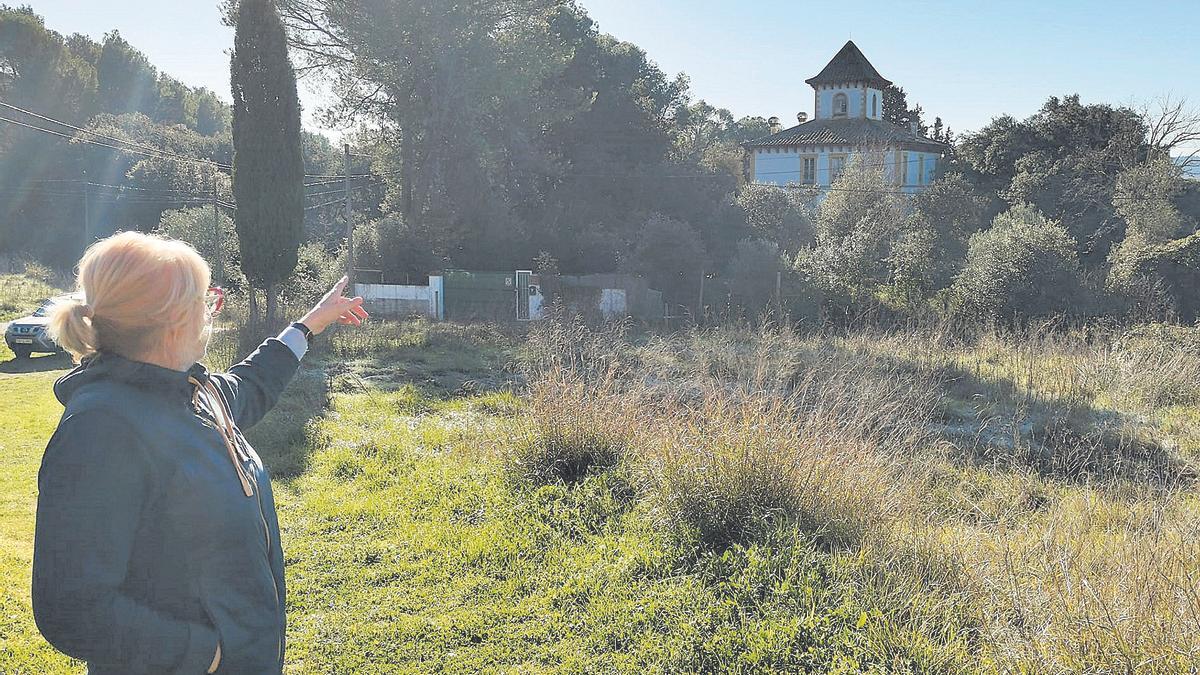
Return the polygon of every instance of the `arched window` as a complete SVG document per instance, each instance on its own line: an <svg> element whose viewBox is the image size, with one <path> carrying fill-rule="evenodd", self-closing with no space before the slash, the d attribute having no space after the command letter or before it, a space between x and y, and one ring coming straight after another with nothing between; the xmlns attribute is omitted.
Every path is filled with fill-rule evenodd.
<svg viewBox="0 0 1200 675"><path fill-rule="evenodd" d="M848 106L848 100L846 94L842 93L837 93L833 99L833 117L842 117L847 116Z"/></svg>
<svg viewBox="0 0 1200 675"><path fill-rule="evenodd" d="M872 94L872 118L878 117L877 108L877 96L874 94Z"/></svg>

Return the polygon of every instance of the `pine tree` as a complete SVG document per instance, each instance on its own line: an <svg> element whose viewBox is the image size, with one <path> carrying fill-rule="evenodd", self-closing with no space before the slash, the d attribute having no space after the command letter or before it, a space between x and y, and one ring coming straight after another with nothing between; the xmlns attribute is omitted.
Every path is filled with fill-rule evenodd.
<svg viewBox="0 0 1200 675"><path fill-rule="evenodd" d="M234 50L231 63L233 109L232 130L234 146L233 190L237 205L235 222L240 247L242 268L251 286L251 319L256 321L258 312L253 287L267 290L267 324L274 324L280 283L294 270L303 233L304 201L300 111L294 72L289 60L284 28L272 0L242 0L237 7Z"/></svg>
<svg viewBox="0 0 1200 675"><path fill-rule="evenodd" d="M892 84L883 90L883 101L882 120L907 129L909 118L909 109L906 94L903 88Z"/></svg>

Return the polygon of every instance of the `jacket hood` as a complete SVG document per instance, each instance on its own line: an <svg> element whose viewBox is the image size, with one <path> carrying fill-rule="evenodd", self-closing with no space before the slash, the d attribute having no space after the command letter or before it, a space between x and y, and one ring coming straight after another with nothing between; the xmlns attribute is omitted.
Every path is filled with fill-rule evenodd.
<svg viewBox="0 0 1200 675"><path fill-rule="evenodd" d="M110 352L101 352L84 359L81 364L55 382L53 389L56 397L62 405L66 406L74 395L84 386L94 382L107 381L125 384L134 388L158 393L170 399L186 403L190 401L195 387L189 382L189 378L194 378L202 383L208 381L208 373L205 367L197 362L186 371L179 371L143 362L134 361Z"/></svg>

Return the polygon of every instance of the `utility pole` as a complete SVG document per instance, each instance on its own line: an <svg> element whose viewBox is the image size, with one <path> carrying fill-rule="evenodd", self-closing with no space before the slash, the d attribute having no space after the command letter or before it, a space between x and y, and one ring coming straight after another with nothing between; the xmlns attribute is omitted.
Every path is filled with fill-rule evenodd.
<svg viewBox="0 0 1200 675"><path fill-rule="evenodd" d="M346 239L347 243L347 268L346 273L352 293L353 286L354 266L355 254L354 256L353 226L350 185L350 165L351 161L350 146L347 142L344 146L344 183Z"/></svg>
<svg viewBox="0 0 1200 675"><path fill-rule="evenodd" d="M699 305L697 309L697 317L704 317L704 295L705 277L705 273L702 271L700 275L699 298Z"/></svg>
<svg viewBox="0 0 1200 675"><path fill-rule="evenodd" d="M92 241L90 224L89 201L89 188L90 184L87 179L86 172L84 170L82 179L83 213L83 229L84 249L91 245Z"/></svg>
<svg viewBox="0 0 1200 675"><path fill-rule="evenodd" d="M214 246L214 261L216 269L215 279L219 283L224 283L223 272L223 253L218 206L217 181L217 169L214 164L211 180L211 201L213 224Z"/></svg>

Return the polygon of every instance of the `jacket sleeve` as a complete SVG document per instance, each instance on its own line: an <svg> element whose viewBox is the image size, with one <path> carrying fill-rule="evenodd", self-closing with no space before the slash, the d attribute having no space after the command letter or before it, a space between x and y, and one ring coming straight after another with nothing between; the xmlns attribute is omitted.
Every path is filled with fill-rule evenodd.
<svg viewBox="0 0 1200 675"><path fill-rule="evenodd" d="M56 648L73 657L95 663L123 665L134 671L202 673L209 669L219 638L211 625L180 620L141 603L121 590L153 479L150 463L125 424L108 412L90 411L66 415L48 444L39 472L32 580L32 602L35 621L43 636Z"/></svg>
<svg viewBox="0 0 1200 675"><path fill-rule="evenodd" d="M212 380L220 389L233 414L235 422L240 429L245 430L256 424L274 407L282 393L297 371L300 362L292 350L277 338L269 338L252 354L241 362L233 366L228 373L211 375Z"/></svg>

